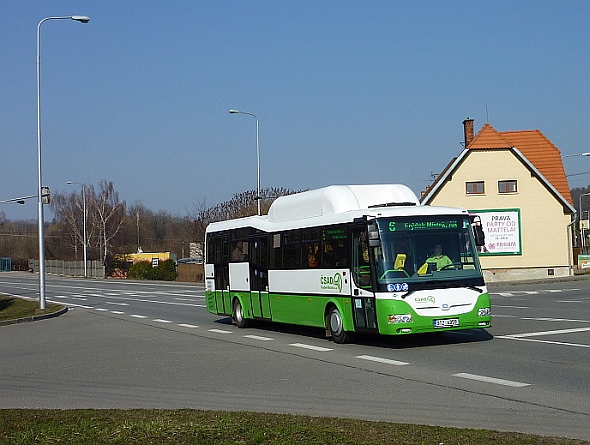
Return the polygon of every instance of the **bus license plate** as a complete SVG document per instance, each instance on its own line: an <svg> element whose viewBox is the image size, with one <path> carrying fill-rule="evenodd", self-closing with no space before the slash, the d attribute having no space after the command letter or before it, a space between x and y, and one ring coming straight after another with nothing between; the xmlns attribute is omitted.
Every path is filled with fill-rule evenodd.
<svg viewBox="0 0 590 445"><path fill-rule="evenodd" d="M452 319L442 319L434 320L433 323L433 327L436 328L459 327L459 320L458 318L454 318Z"/></svg>

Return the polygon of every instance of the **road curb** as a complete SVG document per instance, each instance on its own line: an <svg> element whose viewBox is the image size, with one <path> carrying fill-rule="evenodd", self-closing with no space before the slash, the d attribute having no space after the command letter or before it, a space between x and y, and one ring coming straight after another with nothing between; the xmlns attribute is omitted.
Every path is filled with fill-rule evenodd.
<svg viewBox="0 0 590 445"><path fill-rule="evenodd" d="M27 322L38 321L53 318L61 315L69 311L68 307L63 307L63 308L55 312L47 314L38 315L10 320L0 321L0 326L2 326L20 323Z"/></svg>

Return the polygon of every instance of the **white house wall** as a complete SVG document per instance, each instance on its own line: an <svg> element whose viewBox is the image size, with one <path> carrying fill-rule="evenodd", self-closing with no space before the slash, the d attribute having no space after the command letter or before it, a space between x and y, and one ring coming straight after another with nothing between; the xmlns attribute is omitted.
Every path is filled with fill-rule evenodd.
<svg viewBox="0 0 590 445"><path fill-rule="evenodd" d="M511 150L470 150L464 160L452 174L451 179L443 184L438 194L431 200L430 204L462 207L472 210L495 209L520 209L521 255L480 256L483 269L541 268L541 274L548 275L550 268L562 268L558 274L563 274L569 267L569 245L568 225L571 220L570 215L564 213L562 205L537 178L532 176L530 171L516 157ZM517 180L517 193L505 194L498 194L498 184L499 180ZM485 195L466 195L466 182L484 181Z"/></svg>

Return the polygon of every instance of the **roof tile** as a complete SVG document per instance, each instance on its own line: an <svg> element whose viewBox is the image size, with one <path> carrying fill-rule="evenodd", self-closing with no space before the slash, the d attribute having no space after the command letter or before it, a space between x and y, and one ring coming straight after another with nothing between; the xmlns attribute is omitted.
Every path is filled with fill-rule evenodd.
<svg viewBox="0 0 590 445"><path fill-rule="evenodd" d="M486 123L466 148L474 150L483 149L506 149L514 147L520 151L569 203L573 205L573 203L562 160L560 151L540 130L532 130L497 132L490 124Z"/></svg>

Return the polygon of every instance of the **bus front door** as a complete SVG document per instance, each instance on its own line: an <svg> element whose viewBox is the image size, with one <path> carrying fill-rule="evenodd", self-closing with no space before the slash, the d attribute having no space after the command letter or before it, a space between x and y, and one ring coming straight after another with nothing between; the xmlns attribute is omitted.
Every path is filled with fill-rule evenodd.
<svg viewBox="0 0 590 445"><path fill-rule="evenodd" d="M368 244L366 227L363 226L353 230L352 237L353 242L352 247L352 260L353 290L352 301L355 330L359 332L378 332L375 302L374 283L373 273L374 269L370 256L370 249Z"/></svg>
<svg viewBox="0 0 590 445"><path fill-rule="evenodd" d="M270 319L271 317L268 287L269 246L269 238L265 235L258 235L250 238L249 247L250 247L249 258L250 265L251 303L252 315L256 318L261 318Z"/></svg>

